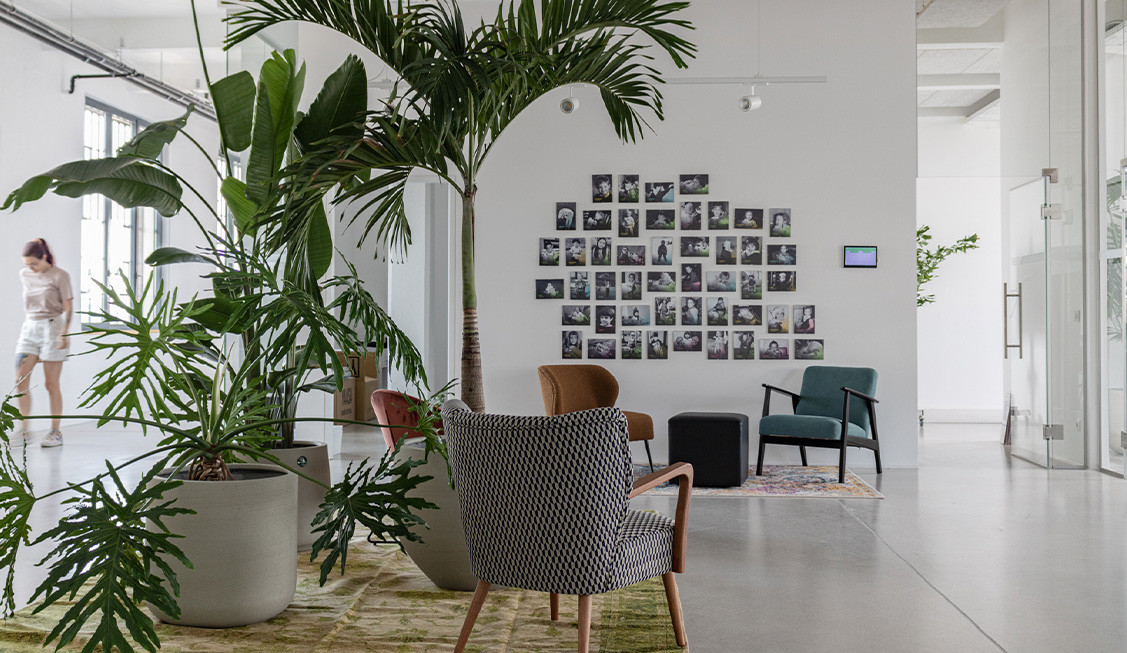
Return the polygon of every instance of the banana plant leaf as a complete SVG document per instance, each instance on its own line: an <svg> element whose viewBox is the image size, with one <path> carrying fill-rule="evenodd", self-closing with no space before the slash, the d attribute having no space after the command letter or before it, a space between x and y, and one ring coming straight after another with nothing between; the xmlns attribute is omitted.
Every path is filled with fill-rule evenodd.
<svg viewBox="0 0 1127 653"><path fill-rule="evenodd" d="M145 159L133 156L118 156L100 159L69 162L45 173L32 177L9 195L0 209L18 210L23 204L40 199L49 191L62 196L76 198L91 194L102 194L125 208L151 207L167 218L176 215L183 207L182 200L183 188L174 176L152 165Z"/></svg>

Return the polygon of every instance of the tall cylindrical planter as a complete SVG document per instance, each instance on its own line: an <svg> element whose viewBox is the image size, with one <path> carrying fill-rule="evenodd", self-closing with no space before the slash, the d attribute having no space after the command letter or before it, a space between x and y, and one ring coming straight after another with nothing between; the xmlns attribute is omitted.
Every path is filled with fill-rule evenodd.
<svg viewBox="0 0 1127 653"><path fill-rule="evenodd" d="M463 532L457 495L450 487L446 461L440 454L432 453L427 462L413 470L414 475L434 477L419 486L412 494L437 505L438 510L421 510L416 514L427 522L427 527L413 527L412 532L423 538L424 542L401 541L406 552L425 575L437 586L443 589L461 591L471 591L476 588L477 580L470 571L468 553ZM420 437L403 442L396 453L397 460L422 459L425 450Z"/></svg>
<svg viewBox="0 0 1127 653"><path fill-rule="evenodd" d="M322 482L326 485L331 485L331 476L327 444L308 441L295 441L290 449L275 449L270 452L286 465ZM315 539L311 525L328 490L314 482L298 477L298 506L296 523L297 533L297 551L310 550Z"/></svg>
<svg viewBox="0 0 1127 653"><path fill-rule="evenodd" d="M176 621L149 604L149 608L161 621L188 626L217 628L240 626L260 622L278 615L292 602L296 588L296 550L297 476L275 466L255 464L231 464L234 481L188 481L165 493L165 499L176 498L176 506L193 510L197 514L176 516L163 520L170 531L184 537L174 541L194 566L189 570L175 560L169 560L182 589L178 602L182 616Z"/></svg>

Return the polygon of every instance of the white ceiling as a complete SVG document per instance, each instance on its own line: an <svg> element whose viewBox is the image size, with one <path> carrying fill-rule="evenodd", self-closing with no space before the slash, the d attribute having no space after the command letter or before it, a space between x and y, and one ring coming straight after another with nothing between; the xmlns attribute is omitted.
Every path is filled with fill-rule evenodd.
<svg viewBox="0 0 1127 653"><path fill-rule="evenodd" d="M918 92L917 103L920 116L969 116L981 111L986 106L997 105L997 89L973 89L959 88L959 75L1000 74L1001 47L989 45L990 38L983 38L979 44L970 34L987 31L991 22L1007 4L1008 0L916 0L917 28L920 44L917 57L917 75L943 75L951 90L929 88ZM961 38L971 42L965 47L960 47Z"/></svg>
<svg viewBox="0 0 1127 653"><path fill-rule="evenodd" d="M12 0L13 5L43 18L54 21L65 21L72 17L77 20L97 18L157 18L191 16L191 0ZM196 8L199 15L210 16L222 15L224 11L218 0L196 0Z"/></svg>
<svg viewBox="0 0 1127 653"><path fill-rule="evenodd" d="M917 16L917 28L969 28L980 27L996 14L1007 4L1009 0L916 0Z"/></svg>

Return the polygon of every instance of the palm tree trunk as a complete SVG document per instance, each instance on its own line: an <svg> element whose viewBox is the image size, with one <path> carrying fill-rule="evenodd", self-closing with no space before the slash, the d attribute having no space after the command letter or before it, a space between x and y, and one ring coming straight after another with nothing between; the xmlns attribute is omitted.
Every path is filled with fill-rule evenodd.
<svg viewBox="0 0 1127 653"><path fill-rule="evenodd" d="M461 386L461 399L475 412L484 412L485 405L477 311L477 302L474 267L474 241L475 201L476 187L470 185L463 197L462 232L462 268L463 330Z"/></svg>

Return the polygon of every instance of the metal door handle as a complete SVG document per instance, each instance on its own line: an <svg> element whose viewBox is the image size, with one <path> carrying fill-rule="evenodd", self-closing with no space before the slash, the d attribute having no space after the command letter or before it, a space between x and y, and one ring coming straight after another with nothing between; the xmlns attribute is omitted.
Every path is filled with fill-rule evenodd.
<svg viewBox="0 0 1127 653"><path fill-rule="evenodd" d="M1023 346L1022 295L1022 285L1019 281L1017 289L1017 293L1010 293L1008 289L1008 283L1003 283L1003 298L1004 358L1008 359L1009 349L1014 348L1018 349L1019 359L1023 359ZM1008 338L1008 329L1009 323L1008 310L1010 298L1017 298L1018 333L1019 336L1017 344L1010 344Z"/></svg>

